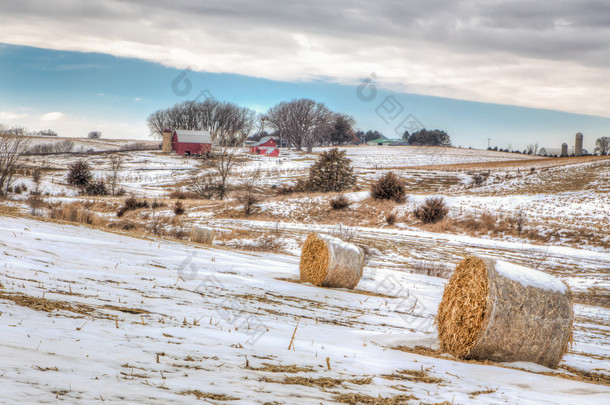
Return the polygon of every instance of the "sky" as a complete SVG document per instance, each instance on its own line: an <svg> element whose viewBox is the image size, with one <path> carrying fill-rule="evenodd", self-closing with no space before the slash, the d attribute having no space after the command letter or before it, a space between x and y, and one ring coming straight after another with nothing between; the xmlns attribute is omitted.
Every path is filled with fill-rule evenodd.
<svg viewBox="0 0 610 405"><path fill-rule="evenodd" d="M610 1L455 1L449 0L368 2L356 1L204 1L126 1L29 0L0 3L3 27L0 37L0 122L36 130L50 128L65 136L84 136L91 130L102 130L103 137L144 139L149 136L145 121L147 114L181 101L209 96L243 105L262 112L282 100L305 97L326 103L332 109L355 117L358 129L376 129L391 137L422 127L447 130L455 146L520 148L535 142L547 147L558 147L564 142L573 145L575 132L584 133L585 147L591 149L596 138L610 135L610 26Z"/></svg>

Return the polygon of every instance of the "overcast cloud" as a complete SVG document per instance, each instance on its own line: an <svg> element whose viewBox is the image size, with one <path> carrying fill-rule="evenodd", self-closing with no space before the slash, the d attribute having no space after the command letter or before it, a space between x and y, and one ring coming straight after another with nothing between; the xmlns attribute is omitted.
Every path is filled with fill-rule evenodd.
<svg viewBox="0 0 610 405"><path fill-rule="evenodd" d="M375 71L378 80L394 90L476 101L500 103L606 116L610 116L610 7L609 1L457 1L449 0L365 2L361 1L203 1L116 1L37 0L1 3L0 10L3 20L0 42L54 49L99 52L120 56L141 58L174 67L221 73L233 73L285 81L321 79L353 84Z"/></svg>

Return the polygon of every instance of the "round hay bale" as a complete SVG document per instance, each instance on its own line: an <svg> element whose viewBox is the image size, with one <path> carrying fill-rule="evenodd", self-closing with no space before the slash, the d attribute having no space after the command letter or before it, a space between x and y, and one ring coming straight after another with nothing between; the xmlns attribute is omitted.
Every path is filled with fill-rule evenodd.
<svg viewBox="0 0 610 405"><path fill-rule="evenodd" d="M204 227L193 225L191 235L191 241L193 242L200 243L208 245L212 245L214 238L214 231L212 228Z"/></svg>
<svg viewBox="0 0 610 405"><path fill-rule="evenodd" d="M327 287L352 289L357 285L361 277L364 265L364 255L361 249L355 245L331 236L316 233L312 233L307 238L302 248L300 264L300 276L301 282L308 282L314 285Z"/></svg>
<svg viewBox="0 0 610 405"><path fill-rule="evenodd" d="M524 361L537 363L555 369L564 355L572 338L573 315L571 290L561 280L540 271L500 261L471 256L460 262L445 289L436 319L441 350L460 358L506 362Z"/></svg>

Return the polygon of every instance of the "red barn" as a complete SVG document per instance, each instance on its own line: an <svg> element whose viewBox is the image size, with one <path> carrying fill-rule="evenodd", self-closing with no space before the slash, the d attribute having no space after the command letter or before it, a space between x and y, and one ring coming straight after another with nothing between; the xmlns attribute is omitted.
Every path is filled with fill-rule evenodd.
<svg viewBox="0 0 610 405"><path fill-rule="evenodd" d="M206 155L211 152L212 142L211 134L207 131L177 130L173 132L171 142L172 150L175 151L179 155Z"/></svg>
<svg viewBox="0 0 610 405"><path fill-rule="evenodd" d="M274 138L269 136L262 138L259 142L255 144L250 146L250 153L257 154L261 154L271 156L279 156L279 149L277 149L277 144Z"/></svg>

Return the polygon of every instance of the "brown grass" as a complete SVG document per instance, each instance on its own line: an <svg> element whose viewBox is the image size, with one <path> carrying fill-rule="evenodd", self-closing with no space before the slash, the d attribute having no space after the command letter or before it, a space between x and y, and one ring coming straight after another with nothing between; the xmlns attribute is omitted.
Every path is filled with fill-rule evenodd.
<svg viewBox="0 0 610 405"><path fill-rule="evenodd" d="M184 391L178 392L179 395L192 395L201 400L201 399L206 400L206 399L218 401L228 401L239 400L240 398L229 396L230 395L221 394L205 393L199 390L188 390Z"/></svg>
<svg viewBox="0 0 610 405"><path fill-rule="evenodd" d="M321 377L315 378L295 376L288 376L281 380L275 380L264 377L260 380L269 383L285 384L292 385L300 385L312 387L331 388L341 384L343 380L326 377Z"/></svg>
<svg viewBox="0 0 610 405"><path fill-rule="evenodd" d="M387 397L380 397L382 396L374 397L366 394L358 393L344 393L333 397L334 400L341 403L353 405L365 404L378 405L394 405L407 404L411 400L417 400L417 397L411 394L403 394Z"/></svg>
<svg viewBox="0 0 610 405"><path fill-rule="evenodd" d="M259 371L269 372L288 373L311 372L315 370L310 367L300 367L295 364L291 365L275 365L267 363L263 363L263 366L258 368L251 368L252 370Z"/></svg>
<svg viewBox="0 0 610 405"><path fill-rule="evenodd" d="M421 370L400 370L392 374L380 376L385 379L392 380L405 380L415 382L419 382L432 384L436 384L444 382L444 380L440 378L434 377L428 375L426 370L422 366Z"/></svg>
<svg viewBox="0 0 610 405"><path fill-rule="evenodd" d="M93 212L86 208L85 209L80 201L67 204L61 204L60 206L50 209L49 218L57 220L79 223L99 227L104 226L107 222L107 221Z"/></svg>
<svg viewBox="0 0 610 405"><path fill-rule="evenodd" d="M57 311L67 311L84 315L88 315L93 312L93 308L79 304L73 304L61 301L53 300L31 296L20 293L9 293L0 291L0 299L9 300L18 305L26 307L36 311L50 312Z"/></svg>

